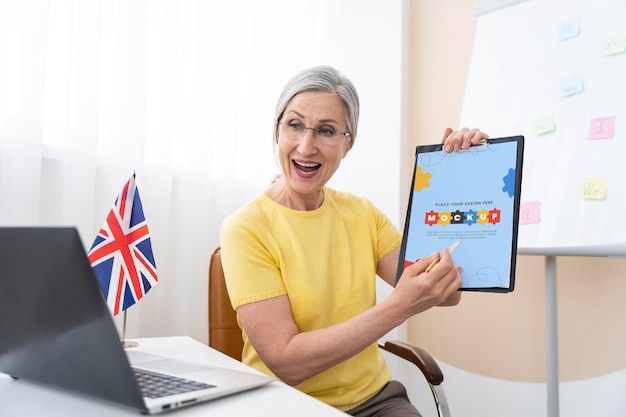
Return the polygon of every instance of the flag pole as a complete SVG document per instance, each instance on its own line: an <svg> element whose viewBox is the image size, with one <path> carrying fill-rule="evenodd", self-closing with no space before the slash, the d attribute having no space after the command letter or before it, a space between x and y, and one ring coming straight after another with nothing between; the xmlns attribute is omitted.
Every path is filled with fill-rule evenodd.
<svg viewBox="0 0 626 417"><path fill-rule="evenodd" d="M138 343L134 341L126 341L126 328L127 310L123 310L123 329L122 340L121 340L123 348L130 348L137 347Z"/></svg>
<svg viewBox="0 0 626 417"><path fill-rule="evenodd" d="M88 254L89 260L97 278L100 283L111 312L117 317L121 305L124 314L123 319L123 329L121 337L121 343L124 348L130 348L138 346L137 342L126 340L127 309L141 299L158 281L156 267L152 250L151 241L138 190L135 183L135 171L132 176L126 183L122 191L118 196L103 225L99 230ZM142 280L139 284L130 282L132 275L136 278L140 276ZM127 259L122 254L122 250L131 252L132 256ZM119 269L113 270L115 263L114 258L120 262ZM113 233L111 227L123 233ZM115 287L118 291L108 291ZM130 286L138 292L133 293Z"/></svg>

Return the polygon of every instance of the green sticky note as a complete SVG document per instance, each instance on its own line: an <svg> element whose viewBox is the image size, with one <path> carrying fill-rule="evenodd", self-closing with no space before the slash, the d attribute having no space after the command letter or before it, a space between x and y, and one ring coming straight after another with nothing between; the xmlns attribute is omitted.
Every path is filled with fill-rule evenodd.
<svg viewBox="0 0 626 417"><path fill-rule="evenodd" d="M540 135L548 133L555 130L554 114L549 114L538 118L534 120L533 125L533 131L536 135Z"/></svg>
<svg viewBox="0 0 626 417"><path fill-rule="evenodd" d="M607 56L618 54L626 52L626 34L622 34L605 40L603 46L602 55Z"/></svg>

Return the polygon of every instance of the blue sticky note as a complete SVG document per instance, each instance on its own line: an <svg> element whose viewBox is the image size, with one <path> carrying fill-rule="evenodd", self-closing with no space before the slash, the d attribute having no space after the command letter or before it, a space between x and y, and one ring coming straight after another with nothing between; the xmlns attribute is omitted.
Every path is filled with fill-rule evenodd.
<svg viewBox="0 0 626 417"><path fill-rule="evenodd" d="M583 79L582 75L576 75L561 80L561 86L560 84L561 93L561 97L566 97L581 93L583 92Z"/></svg>
<svg viewBox="0 0 626 417"><path fill-rule="evenodd" d="M563 23L559 26L558 37L559 40L562 41L573 38L579 36L580 32L580 19L576 18Z"/></svg>

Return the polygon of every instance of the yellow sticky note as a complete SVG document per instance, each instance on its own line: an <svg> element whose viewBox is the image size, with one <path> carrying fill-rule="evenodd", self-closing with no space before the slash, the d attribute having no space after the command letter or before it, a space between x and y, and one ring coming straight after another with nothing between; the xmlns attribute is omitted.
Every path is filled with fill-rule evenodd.
<svg viewBox="0 0 626 417"><path fill-rule="evenodd" d="M608 186L608 178L585 178L582 186L579 193L580 197L585 199L600 200L604 200L605 198Z"/></svg>
<svg viewBox="0 0 626 417"><path fill-rule="evenodd" d="M533 130L536 135L540 135L551 132L555 130L555 125L554 118L553 114L549 114L538 118L534 120L533 125Z"/></svg>

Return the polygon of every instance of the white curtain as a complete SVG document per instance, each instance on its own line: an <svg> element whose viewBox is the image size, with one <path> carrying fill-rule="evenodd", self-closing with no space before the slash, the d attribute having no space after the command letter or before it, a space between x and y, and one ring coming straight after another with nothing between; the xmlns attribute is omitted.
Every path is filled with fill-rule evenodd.
<svg viewBox="0 0 626 417"><path fill-rule="evenodd" d="M298 71L312 65L331 64L353 79L362 97L362 119L356 145L331 185L370 197L400 226L399 206L403 79L403 1L325 0L189 0L172 1L141 0L0 0L0 225L76 225L87 249L90 244L126 180L134 173L150 229L160 282L140 303L128 310L128 336L188 335L205 342L207 337L207 271L210 253L218 244L221 220L264 189L278 169L274 159L271 137L275 102L284 83Z"/></svg>

